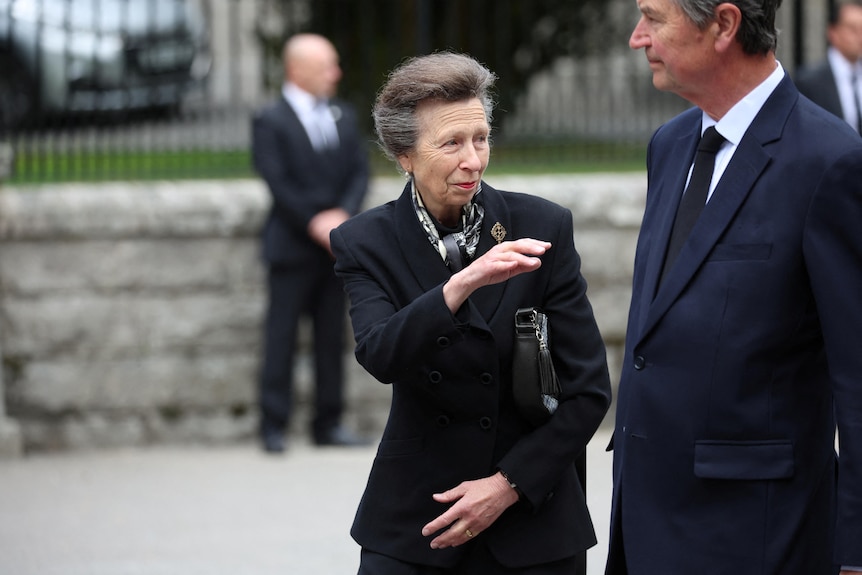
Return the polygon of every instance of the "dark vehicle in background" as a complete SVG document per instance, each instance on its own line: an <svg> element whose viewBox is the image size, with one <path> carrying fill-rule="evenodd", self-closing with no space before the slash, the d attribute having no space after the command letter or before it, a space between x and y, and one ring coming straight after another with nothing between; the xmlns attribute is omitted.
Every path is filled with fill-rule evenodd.
<svg viewBox="0 0 862 575"><path fill-rule="evenodd" d="M212 64L207 25L196 0L0 0L0 133L33 124L37 120L58 115L177 109L190 90L203 88Z"/></svg>

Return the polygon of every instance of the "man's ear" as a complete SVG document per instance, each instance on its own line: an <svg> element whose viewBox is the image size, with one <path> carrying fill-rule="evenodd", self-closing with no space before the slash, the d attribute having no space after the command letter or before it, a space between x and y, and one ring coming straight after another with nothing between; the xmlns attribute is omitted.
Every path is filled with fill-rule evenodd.
<svg viewBox="0 0 862 575"><path fill-rule="evenodd" d="M717 6L715 10L715 19L712 25L715 35L716 49L721 51L734 43L742 20L741 12L737 6L733 4L725 2Z"/></svg>

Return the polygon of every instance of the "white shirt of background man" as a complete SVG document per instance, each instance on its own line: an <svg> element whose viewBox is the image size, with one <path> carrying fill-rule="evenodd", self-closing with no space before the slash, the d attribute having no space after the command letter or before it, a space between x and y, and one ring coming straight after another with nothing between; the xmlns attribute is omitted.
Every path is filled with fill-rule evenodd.
<svg viewBox="0 0 862 575"><path fill-rule="evenodd" d="M318 100L311 94L291 83L285 83L282 90L283 96L295 111L307 134L315 150L320 151L337 147L339 141L335 115L327 100Z"/></svg>

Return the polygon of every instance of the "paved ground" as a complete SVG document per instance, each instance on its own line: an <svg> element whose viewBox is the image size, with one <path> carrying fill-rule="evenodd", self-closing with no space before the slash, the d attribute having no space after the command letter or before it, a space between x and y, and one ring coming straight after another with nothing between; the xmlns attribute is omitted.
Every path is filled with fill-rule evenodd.
<svg viewBox="0 0 862 575"><path fill-rule="evenodd" d="M374 447L355 450L319 449L294 443L284 457L267 457L252 444L228 447L162 448L29 456L19 460L0 461L0 575L355 575L359 550L347 533L374 454ZM611 429L603 427L588 448L588 496L600 543L588 555L589 575L601 574L607 545L611 456L604 451Z"/></svg>

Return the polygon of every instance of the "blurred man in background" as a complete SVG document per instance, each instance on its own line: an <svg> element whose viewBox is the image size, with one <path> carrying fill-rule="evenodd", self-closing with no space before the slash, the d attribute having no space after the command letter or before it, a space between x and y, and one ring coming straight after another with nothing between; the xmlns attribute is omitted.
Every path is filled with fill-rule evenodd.
<svg viewBox="0 0 862 575"><path fill-rule="evenodd" d="M796 83L799 91L822 107L844 120L862 134L862 0L838 0L831 4L829 25L827 31L829 46L826 58L813 66L800 68L797 74Z"/></svg>
<svg viewBox="0 0 862 575"><path fill-rule="evenodd" d="M299 34L287 40L283 52L285 80L279 99L253 117L252 152L254 167L267 184L272 197L272 206L263 230L263 256L268 268L269 302L266 319L264 359L259 384L260 438L264 451L276 454L285 450L285 436L293 406L294 361L300 317L307 314L312 319L315 387L314 410L311 433L315 445L353 446L368 443L342 426L344 370L343 362L346 308L346 298L340 281L335 277L329 242L330 231L359 211L368 187L369 170L366 150L352 107L334 97L342 74L336 49L327 38L312 34Z"/></svg>

